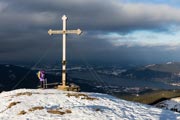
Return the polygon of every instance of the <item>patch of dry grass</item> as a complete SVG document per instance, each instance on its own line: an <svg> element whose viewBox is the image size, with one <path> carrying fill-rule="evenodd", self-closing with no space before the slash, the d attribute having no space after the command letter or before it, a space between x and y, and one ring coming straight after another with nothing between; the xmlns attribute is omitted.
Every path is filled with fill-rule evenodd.
<svg viewBox="0 0 180 120"><path fill-rule="evenodd" d="M31 112L37 110L41 110L45 108L41 106L36 106L38 107L29 108L31 109L27 110Z"/></svg>
<svg viewBox="0 0 180 120"><path fill-rule="evenodd" d="M34 93L30 92L21 92L23 93L18 93L14 96L20 96L24 95L31 96L33 94L41 94L37 92Z"/></svg>
<svg viewBox="0 0 180 120"><path fill-rule="evenodd" d="M22 102L17 101L19 102L11 102L7 107L7 108L0 112L1 113L2 113L14 106Z"/></svg>
<svg viewBox="0 0 180 120"><path fill-rule="evenodd" d="M12 102L8 105L7 109L8 109L16 105L17 104L21 103L19 102Z"/></svg>
<svg viewBox="0 0 180 120"><path fill-rule="evenodd" d="M30 92L25 92L21 93L18 93L14 96L20 96L24 95L31 96L33 94Z"/></svg>
<svg viewBox="0 0 180 120"><path fill-rule="evenodd" d="M67 113L72 113L72 111L68 109L64 111Z"/></svg>
<svg viewBox="0 0 180 120"><path fill-rule="evenodd" d="M41 110L45 108L41 106L36 106L38 107L33 107L28 110L30 112L32 112L36 110ZM23 110L19 112L18 115L23 115L27 113L27 112Z"/></svg>
<svg viewBox="0 0 180 120"><path fill-rule="evenodd" d="M23 115L27 113L27 112L23 110L19 112L18 115Z"/></svg>
<svg viewBox="0 0 180 120"><path fill-rule="evenodd" d="M73 112L69 109L63 110L65 111L57 109L52 109L54 110L47 110L47 112L53 114L58 114L60 115L69 114Z"/></svg>
<svg viewBox="0 0 180 120"><path fill-rule="evenodd" d="M65 114L65 112L57 110L48 110L47 112L52 114L56 114L63 115Z"/></svg>
<svg viewBox="0 0 180 120"><path fill-rule="evenodd" d="M89 97L82 98L80 99L84 99L92 101L95 100L99 100L97 98L93 98L88 96Z"/></svg>
<svg viewBox="0 0 180 120"><path fill-rule="evenodd" d="M85 94L79 93L68 93L66 96L70 97L73 96L77 98L80 98L81 96L81 99L92 100L90 101L97 100L99 99L95 98L89 96Z"/></svg>
<svg viewBox="0 0 180 120"><path fill-rule="evenodd" d="M82 97L88 97L88 95L80 93L68 93L67 96L69 97L73 96L77 98Z"/></svg>

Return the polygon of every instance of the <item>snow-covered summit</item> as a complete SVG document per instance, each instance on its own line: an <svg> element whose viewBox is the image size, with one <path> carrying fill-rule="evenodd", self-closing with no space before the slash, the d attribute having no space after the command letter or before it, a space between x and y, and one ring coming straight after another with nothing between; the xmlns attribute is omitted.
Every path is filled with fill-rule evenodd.
<svg viewBox="0 0 180 120"><path fill-rule="evenodd" d="M21 89L8 92L2 92L0 95L0 120L62 120L119 120L157 120L162 119L160 120L165 120L170 119L168 120L180 119L180 114L166 110L164 110L149 106L138 103L129 102L124 100L121 100L111 96L105 94L93 93L85 93L81 92L77 93L73 92L68 92L52 89L41 90L41 89Z"/></svg>

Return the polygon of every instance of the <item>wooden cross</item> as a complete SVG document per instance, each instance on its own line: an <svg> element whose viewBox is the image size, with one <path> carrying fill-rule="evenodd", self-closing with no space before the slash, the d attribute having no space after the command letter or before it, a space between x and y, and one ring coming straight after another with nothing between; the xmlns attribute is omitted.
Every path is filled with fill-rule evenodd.
<svg viewBox="0 0 180 120"><path fill-rule="evenodd" d="M51 30L51 28L48 32L49 35L58 34L62 34L63 36L62 35L63 40L62 55L63 55L62 60L62 86L59 86L63 88L69 87L66 85L66 34L75 34L79 35L83 32L79 29L75 30L66 30L66 22L67 18L64 14L62 18L63 22L63 30Z"/></svg>

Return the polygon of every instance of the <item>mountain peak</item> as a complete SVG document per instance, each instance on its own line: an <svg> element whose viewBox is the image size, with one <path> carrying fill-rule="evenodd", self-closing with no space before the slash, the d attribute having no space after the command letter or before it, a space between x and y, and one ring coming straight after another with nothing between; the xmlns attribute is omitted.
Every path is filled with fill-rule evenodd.
<svg viewBox="0 0 180 120"><path fill-rule="evenodd" d="M41 120L60 119L77 120L100 119L104 120L115 119L139 119L137 120L146 119L180 119L180 114L169 111L156 108L138 103L129 102L124 100L118 99L109 95L97 93L73 92L62 91L53 89L44 89L46 90L38 89L20 89L16 90L7 92L2 92L0 95L1 104L0 105L0 119L7 120L21 119L24 120Z"/></svg>

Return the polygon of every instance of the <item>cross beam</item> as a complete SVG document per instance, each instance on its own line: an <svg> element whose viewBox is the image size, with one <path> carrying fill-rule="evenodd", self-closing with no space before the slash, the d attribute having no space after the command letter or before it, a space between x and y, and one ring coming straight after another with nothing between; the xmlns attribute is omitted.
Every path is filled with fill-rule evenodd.
<svg viewBox="0 0 180 120"><path fill-rule="evenodd" d="M63 23L63 29L61 30L51 30L51 28L48 32L49 35L58 34L62 34L63 36L62 35L63 40L62 55L63 55L62 60L62 86L60 86L64 88L68 87L66 85L66 34L75 34L79 35L83 32L79 29L75 30L66 30L66 24L67 18L64 14L62 17Z"/></svg>
<svg viewBox="0 0 180 120"><path fill-rule="evenodd" d="M65 30L67 31L59 30L51 30L51 28L48 32L49 35L58 34L75 34L80 35L82 31L80 29L74 30Z"/></svg>

